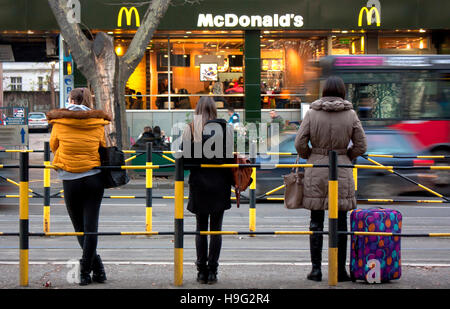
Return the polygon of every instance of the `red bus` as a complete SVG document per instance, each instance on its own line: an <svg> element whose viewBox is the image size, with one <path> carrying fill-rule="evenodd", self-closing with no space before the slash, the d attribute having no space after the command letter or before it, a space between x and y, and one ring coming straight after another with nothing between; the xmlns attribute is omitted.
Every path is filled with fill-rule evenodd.
<svg viewBox="0 0 450 309"><path fill-rule="evenodd" d="M450 155L450 55L357 55L345 56L329 56L322 58L319 62L322 72L323 81L328 75L337 75L344 79L346 86L348 100L352 102L362 122L367 125L387 126L413 133L426 149L435 154L443 154Z"/></svg>

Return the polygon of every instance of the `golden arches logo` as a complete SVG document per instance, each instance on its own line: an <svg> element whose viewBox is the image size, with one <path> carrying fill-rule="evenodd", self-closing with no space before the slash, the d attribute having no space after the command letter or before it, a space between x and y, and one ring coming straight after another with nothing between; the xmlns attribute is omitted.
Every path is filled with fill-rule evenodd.
<svg viewBox="0 0 450 309"><path fill-rule="evenodd" d="M132 15L134 12L135 16L136 27L140 27L140 19L138 11L136 8L137 7L126 8L128 7L122 7L119 12L118 17L117 23L118 27L122 27L122 20L123 14L125 11L126 18L126 22L127 26L131 26L131 21Z"/></svg>
<svg viewBox="0 0 450 309"><path fill-rule="evenodd" d="M377 8L375 6L370 8L366 7L362 7L359 13L358 22L358 26L361 27L362 25L362 19L365 11L366 15L367 25L371 25L372 23L372 17L374 13L375 15L376 21L376 25L379 27L381 23L380 18L380 14Z"/></svg>

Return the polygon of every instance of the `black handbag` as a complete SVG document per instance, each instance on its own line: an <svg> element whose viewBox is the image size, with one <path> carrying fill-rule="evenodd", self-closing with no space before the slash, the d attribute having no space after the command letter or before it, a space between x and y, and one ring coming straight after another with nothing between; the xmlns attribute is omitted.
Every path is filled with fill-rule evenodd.
<svg viewBox="0 0 450 309"><path fill-rule="evenodd" d="M112 188L120 186L127 184L130 180L126 170L119 168L109 168L107 169L101 169L101 172L103 180L104 188ZM101 166L125 166L125 157L124 153L115 146L111 147L100 147L99 150Z"/></svg>

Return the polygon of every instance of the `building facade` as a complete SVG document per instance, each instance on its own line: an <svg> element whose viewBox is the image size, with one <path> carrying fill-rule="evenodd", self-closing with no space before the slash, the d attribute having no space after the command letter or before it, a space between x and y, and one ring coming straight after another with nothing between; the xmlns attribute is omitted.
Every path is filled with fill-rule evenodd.
<svg viewBox="0 0 450 309"><path fill-rule="evenodd" d="M224 1L204 0L192 4L177 0L172 3L149 44L144 57L128 81L125 100L131 136L137 136L145 125L158 125L166 131L176 122L185 121L192 113L200 96L206 95L213 97L222 116L227 118L226 107L231 106L238 110L243 120L268 122L270 109L277 109L285 120L300 120L302 104L311 102L320 96L320 81L323 76L318 60L330 55L403 54L444 54L450 52L450 3L435 0L425 1L349 0L345 1L321 0L230 0ZM51 42L58 42L58 28L46 0L1 0L0 27L0 45L12 45L16 60L28 57L16 46L40 42L43 52L39 55L47 61L56 55ZM72 12L83 28L94 34L103 31L114 37L116 54L120 56L125 53L148 7L143 1L126 2L111 0L106 4L95 1L73 1ZM74 68L75 85L83 85L86 81ZM19 83L14 79L11 88Z"/></svg>

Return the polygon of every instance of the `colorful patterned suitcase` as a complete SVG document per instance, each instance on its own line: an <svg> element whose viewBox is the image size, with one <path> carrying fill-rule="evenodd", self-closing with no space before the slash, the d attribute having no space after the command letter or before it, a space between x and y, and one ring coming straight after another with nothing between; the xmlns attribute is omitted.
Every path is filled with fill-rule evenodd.
<svg viewBox="0 0 450 309"><path fill-rule="evenodd" d="M394 279L399 279L401 276L400 236L359 236L351 235L350 263L350 274L352 281L361 280L371 283L387 282ZM352 211L350 215L351 231L372 232L382 232L401 233L402 221L402 217L401 213L392 209L373 208L369 209L357 209Z"/></svg>

